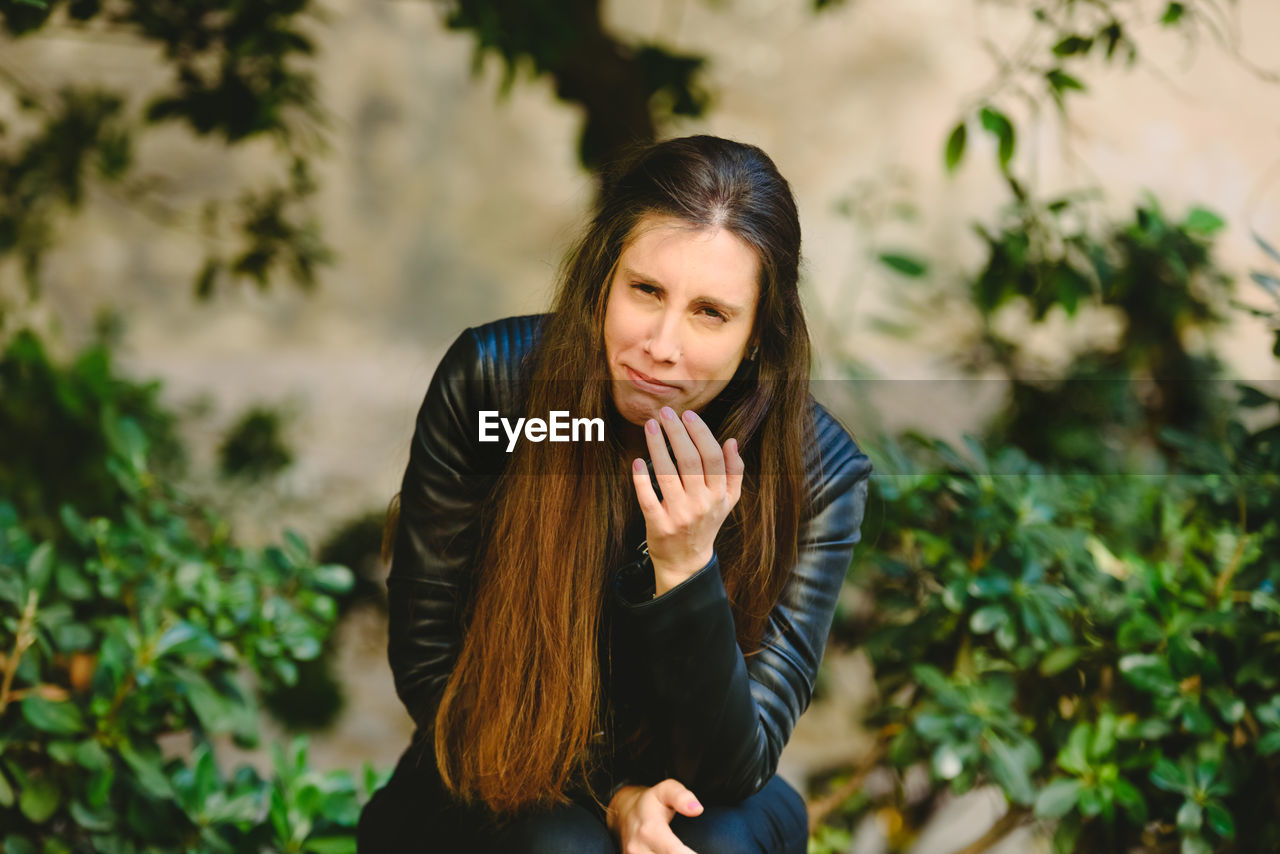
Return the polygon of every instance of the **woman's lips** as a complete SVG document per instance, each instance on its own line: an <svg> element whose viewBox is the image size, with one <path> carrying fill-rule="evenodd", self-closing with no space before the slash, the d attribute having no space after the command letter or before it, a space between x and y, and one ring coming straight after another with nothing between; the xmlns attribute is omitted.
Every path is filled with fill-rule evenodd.
<svg viewBox="0 0 1280 854"><path fill-rule="evenodd" d="M628 366L624 366L628 378L637 388L648 393L661 396L669 396L678 392L679 388L661 382L638 372Z"/></svg>

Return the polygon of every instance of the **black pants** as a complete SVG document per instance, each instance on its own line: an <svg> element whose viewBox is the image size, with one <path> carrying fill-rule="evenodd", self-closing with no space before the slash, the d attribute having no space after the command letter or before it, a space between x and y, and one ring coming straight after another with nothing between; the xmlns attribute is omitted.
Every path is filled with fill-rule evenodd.
<svg viewBox="0 0 1280 854"><path fill-rule="evenodd" d="M419 754L412 749L405 754L387 785L376 792L361 814L357 835L359 854L407 854L413 852L476 854L618 854L619 846L594 809L578 802L514 820L496 829L484 813L455 803L444 791L433 763L419 761ZM733 806L707 806L699 817L676 816L670 825L677 836L698 854L805 854L808 836L806 806L797 791L776 775L760 792Z"/></svg>

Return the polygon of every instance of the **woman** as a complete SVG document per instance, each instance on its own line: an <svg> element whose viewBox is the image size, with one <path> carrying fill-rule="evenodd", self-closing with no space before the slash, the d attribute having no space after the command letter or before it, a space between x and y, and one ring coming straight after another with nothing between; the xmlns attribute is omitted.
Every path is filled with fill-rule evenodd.
<svg viewBox="0 0 1280 854"><path fill-rule="evenodd" d="M391 664L398 693L419 726L412 746L361 816L361 851L646 852L804 852L808 833L803 801L775 772L778 758L810 696L840 588L861 523L870 466L846 432L808 393L809 341L797 290L801 230L790 188L764 153L752 146L700 135L646 146L605 176L597 214L564 265L553 309L548 316L507 319L462 332L438 367L420 411L399 502L389 591ZM555 441L555 419L573 418L584 428L575 441Z"/></svg>

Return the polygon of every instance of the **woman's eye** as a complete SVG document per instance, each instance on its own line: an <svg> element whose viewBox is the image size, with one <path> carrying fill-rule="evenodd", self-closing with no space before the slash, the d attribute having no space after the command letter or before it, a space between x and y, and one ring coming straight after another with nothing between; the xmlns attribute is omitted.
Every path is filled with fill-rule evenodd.
<svg viewBox="0 0 1280 854"><path fill-rule="evenodd" d="M705 316L718 321L723 321L727 320L726 316L716 309L708 306L705 306L699 310L704 313Z"/></svg>
<svg viewBox="0 0 1280 854"><path fill-rule="evenodd" d="M657 288L651 285L643 283L633 283L631 288L646 295L651 295L656 294Z"/></svg>

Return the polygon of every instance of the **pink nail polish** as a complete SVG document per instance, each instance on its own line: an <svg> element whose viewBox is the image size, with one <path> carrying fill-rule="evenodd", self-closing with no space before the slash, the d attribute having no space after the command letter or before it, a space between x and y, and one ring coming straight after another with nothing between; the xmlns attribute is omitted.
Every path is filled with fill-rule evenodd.
<svg viewBox="0 0 1280 854"><path fill-rule="evenodd" d="M687 423L693 424L698 418L696 412L692 410L686 410L683 415L683 420Z"/></svg>
<svg viewBox="0 0 1280 854"><path fill-rule="evenodd" d="M645 428L648 433L653 434L658 434L660 431L659 426L657 421L653 419L649 419L646 423Z"/></svg>
<svg viewBox="0 0 1280 854"><path fill-rule="evenodd" d="M645 464L642 459L638 458L633 461L633 469L636 473L640 473L645 472L646 468Z"/></svg>
<svg viewBox="0 0 1280 854"><path fill-rule="evenodd" d="M676 412L670 407L664 407L660 411L663 418L670 420L676 420Z"/></svg>

